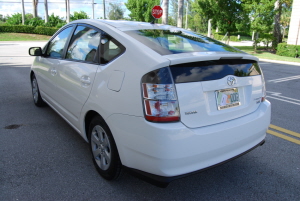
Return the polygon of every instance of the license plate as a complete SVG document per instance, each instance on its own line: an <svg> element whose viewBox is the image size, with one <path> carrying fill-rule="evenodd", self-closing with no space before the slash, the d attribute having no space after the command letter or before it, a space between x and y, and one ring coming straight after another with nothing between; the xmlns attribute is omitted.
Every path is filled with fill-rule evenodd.
<svg viewBox="0 0 300 201"><path fill-rule="evenodd" d="M221 110L229 108L234 107L241 105L240 101L239 96L238 88L231 88L229 89L224 89L215 91L216 97L217 106L218 110Z"/></svg>

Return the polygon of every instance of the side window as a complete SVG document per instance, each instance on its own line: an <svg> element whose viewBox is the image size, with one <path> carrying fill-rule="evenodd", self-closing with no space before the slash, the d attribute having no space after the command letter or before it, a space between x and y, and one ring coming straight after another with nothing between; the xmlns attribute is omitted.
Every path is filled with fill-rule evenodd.
<svg viewBox="0 0 300 201"><path fill-rule="evenodd" d="M93 62L99 45L100 39L100 33L93 29L89 27L82 26L78 26L75 31L73 36L72 37L69 47L67 51L67 58L70 59L78 60L83 61Z"/></svg>
<svg viewBox="0 0 300 201"><path fill-rule="evenodd" d="M63 57L62 53L63 54L64 47L67 41L68 37L69 36L71 31L72 31L73 27L68 27L62 31L49 43L48 48L46 54L51 57L56 58L61 58Z"/></svg>
<svg viewBox="0 0 300 201"><path fill-rule="evenodd" d="M108 35L107 34L103 34L103 37L101 41L101 50L100 59L102 64L105 64L109 62L120 55L125 51L125 47L116 40Z"/></svg>

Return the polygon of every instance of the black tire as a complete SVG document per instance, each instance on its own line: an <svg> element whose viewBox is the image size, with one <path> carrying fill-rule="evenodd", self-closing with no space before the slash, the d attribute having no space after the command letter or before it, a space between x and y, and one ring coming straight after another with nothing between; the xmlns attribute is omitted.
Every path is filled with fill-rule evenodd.
<svg viewBox="0 0 300 201"><path fill-rule="evenodd" d="M32 93L34 104L39 107L42 107L46 105L46 104L43 100L40 94L39 88L38 85L37 80L34 74L31 77L31 81Z"/></svg>
<svg viewBox="0 0 300 201"><path fill-rule="evenodd" d="M114 140L110 130L108 126L100 116L96 116L91 120L89 128L89 139L90 149L94 165L98 172L104 179L109 180L114 180L118 178L120 174L122 167L117 148Z"/></svg>

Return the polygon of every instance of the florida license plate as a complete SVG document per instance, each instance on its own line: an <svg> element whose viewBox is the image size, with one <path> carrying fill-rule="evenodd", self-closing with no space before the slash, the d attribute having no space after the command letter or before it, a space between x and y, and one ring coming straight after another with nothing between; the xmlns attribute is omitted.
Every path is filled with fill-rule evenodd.
<svg viewBox="0 0 300 201"><path fill-rule="evenodd" d="M241 105L240 101L238 88L232 88L228 89L224 89L215 91L216 97L217 106L218 110L221 110L229 108L234 107Z"/></svg>

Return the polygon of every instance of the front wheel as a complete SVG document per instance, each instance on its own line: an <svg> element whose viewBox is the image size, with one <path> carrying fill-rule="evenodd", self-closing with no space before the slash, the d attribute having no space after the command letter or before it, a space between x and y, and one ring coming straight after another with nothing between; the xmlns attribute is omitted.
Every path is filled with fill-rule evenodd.
<svg viewBox="0 0 300 201"><path fill-rule="evenodd" d="M101 117L97 116L91 121L89 129L89 138L90 148L93 158L93 162L97 170L102 177L108 180L113 180L118 178L120 174L121 170L121 164L118 152L116 146L115 142L109 128Z"/></svg>
<svg viewBox="0 0 300 201"><path fill-rule="evenodd" d="M42 98L40 94L40 93L36 77L34 76L36 75L32 75L31 80L32 94L34 102L35 105L39 107L41 107L45 105L45 103Z"/></svg>

